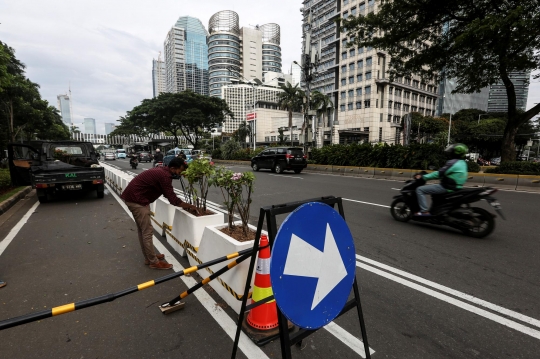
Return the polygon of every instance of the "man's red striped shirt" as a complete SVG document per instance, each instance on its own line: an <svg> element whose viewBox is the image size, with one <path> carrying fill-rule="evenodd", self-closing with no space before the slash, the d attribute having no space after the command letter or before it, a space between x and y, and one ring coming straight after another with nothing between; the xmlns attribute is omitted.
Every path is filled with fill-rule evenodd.
<svg viewBox="0 0 540 359"><path fill-rule="evenodd" d="M172 175L167 167L157 167L142 172L133 179L122 193L121 198L127 202L131 202L145 206L153 202L162 195L165 196L172 205L179 206L183 202L176 195L172 186Z"/></svg>

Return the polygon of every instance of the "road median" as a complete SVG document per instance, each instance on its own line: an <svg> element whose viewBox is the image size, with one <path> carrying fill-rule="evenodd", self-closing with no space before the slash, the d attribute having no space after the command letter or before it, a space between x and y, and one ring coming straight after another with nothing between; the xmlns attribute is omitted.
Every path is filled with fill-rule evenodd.
<svg viewBox="0 0 540 359"><path fill-rule="evenodd" d="M14 205L21 199L25 197L27 194L31 192L32 188L32 187L28 186L26 187L21 187L11 192L14 192L6 199L1 202L0 203L0 215L4 214L5 213Z"/></svg>

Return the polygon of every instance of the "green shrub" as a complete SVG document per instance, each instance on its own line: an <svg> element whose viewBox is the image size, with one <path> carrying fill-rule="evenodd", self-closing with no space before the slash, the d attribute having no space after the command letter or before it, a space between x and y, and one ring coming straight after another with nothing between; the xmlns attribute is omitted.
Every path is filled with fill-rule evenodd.
<svg viewBox="0 0 540 359"><path fill-rule="evenodd" d="M472 161L467 161L468 172L477 173L479 172L481 168L480 167L476 162Z"/></svg>
<svg viewBox="0 0 540 359"><path fill-rule="evenodd" d="M222 159L222 156L221 149L219 148L212 150L212 159Z"/></svg>
<svg viewBox="0 0 540 359"><path fill-rule="evenodd" d="M12 187L11 186L11 181L10 174L9 170L0 170L0 188Z"/></svg>
<svg viewBox="0 0 540 359"><path fill-rule="evenodd" d="M236 155L236 152L240 150L241 148L240 144L236 141L232 140L229 140L222 145L221 148L222 159L227 160L234 160Z"/></svg>
<svg viewBox="0 0 540 359"><path fill-rule="evenodd" d="M486 173L514 174L533 175L540 175L540 163L537 163L525 161L515 161L511 162L504 162L499 166L495 168L486 169Z"/></svg>

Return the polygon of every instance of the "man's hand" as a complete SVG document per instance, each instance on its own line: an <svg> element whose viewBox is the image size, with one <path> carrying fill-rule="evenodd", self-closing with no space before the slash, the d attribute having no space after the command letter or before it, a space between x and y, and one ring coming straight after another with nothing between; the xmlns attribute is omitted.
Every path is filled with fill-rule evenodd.
<svg viewBox="0 0 540 359"><path fill-rule="evenodd" d="M181 207L185 210L196 215L201 215L200 211L199 210L196 206L186 203L183 203Z"/></svg>

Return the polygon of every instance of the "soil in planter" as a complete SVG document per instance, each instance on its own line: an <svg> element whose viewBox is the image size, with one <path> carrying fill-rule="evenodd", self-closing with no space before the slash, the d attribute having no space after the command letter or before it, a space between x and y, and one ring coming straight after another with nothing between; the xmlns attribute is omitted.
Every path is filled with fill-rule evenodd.
<svg viewBox="0 0 540 359"><path fill-rule="evenodd" d="M235 226L230 229L226 227L220 230L220 231L229 236L240 242L244 242L253 240L255 239L256 231L252 230L253 229L248 228L248 235L244 234L243 230L241 226Z"/></svg>
<svg viewBox="0 0 540 359"><path fill-rule="evenodd" d="M207 209L206 211L201 213L200 215L194 212L190 211L188 212L191 214L197 217L203 217L201 216L212 215L216 213L214 212L213 212Z"/></svg>

